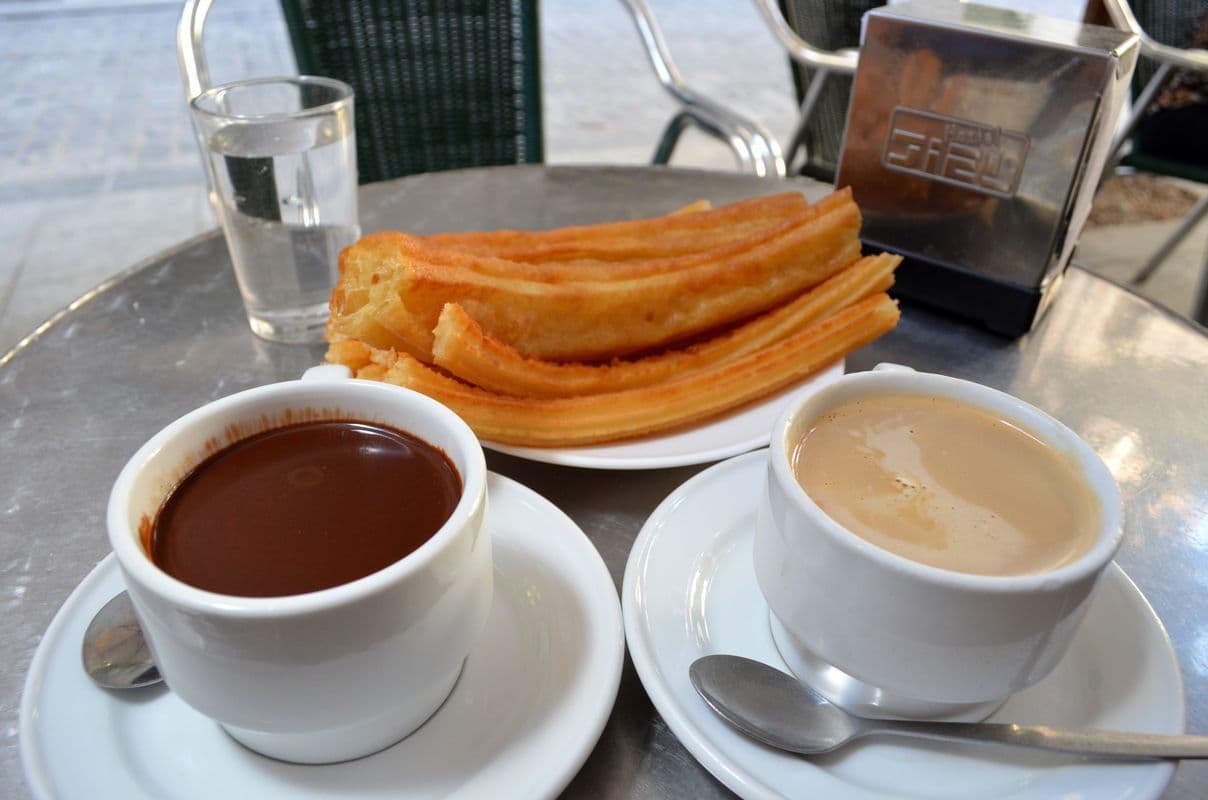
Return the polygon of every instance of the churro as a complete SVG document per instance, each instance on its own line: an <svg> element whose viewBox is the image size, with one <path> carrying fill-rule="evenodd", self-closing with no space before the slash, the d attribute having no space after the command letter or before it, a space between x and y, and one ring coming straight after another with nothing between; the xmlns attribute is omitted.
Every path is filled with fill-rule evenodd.
<svg viewBox="0 0 1208 800"><path fill-rule="evenodd" d="M405 386L433 397L460 414L482 438L499 443L532 446L573 446L629 438L694 424L762 397L801 379L890 330L898 320L898 306L883 292L867 298L798 333L743 356L665 382L623 391L568 398L521 398L496 394L454 379L402 352L372 350L371 363L356 374Z"/></svg>
<svg viewBox="0 0 1208 800"><path fill-rule="evenodd" d="M368 327L377 338L373 345L405 350L428 362L432 360L432 332L446 303L458 303L486 332L506 342L526 356L557 360L605 359L664 346L768 310L833 275L858 257L860 215L849 197L827 213L784 224L775 235L725 257L700 257L684 268L607 279L551 281L511 278L477 269L474 261L438 263L416 257L419 252L402 245L409 237L378 235L366 237L341 255L341 279L332 297L332 334L356 337Z"/></svg>
<svg viewBox="0 0 1208 800"><path fill-rule="evenodd" d="M713 209L707 201L700 201L663 216L591 225L569 226L546 231L521 231L507 230L432 234L423 238L426 242L440 247L528 263L562 262L576 260L618 261L662 257L706 250L732 241L787 220L803 211L809 204L799 192L786 192L743 200Z"/></svg>
<svg viewBox="0 0 1208 800"><path fill-rule="evenodd" d="M798 331L871 294L886 291L893 284L893 271L902 257L883 254L863 258L796 299L705 341L634 360L615 359L606 364L561 363L523 357L512 347L487 334L458 304L446 304L436 325L433 351L435 364L460 379L497 393L534 397L563 397L621 391L669 380L767 346Z"/></svg>
<svg viewBox="0 0 1208 800"><path fill-rule="evenodd" d="M482 438L502 444L565 447L634 438L698 424L791 385L892 328L899 317L896 305L885 293L902 258L885 253L860 259L860 212L846 189L810 205L793 192L712 208L704 200L661 217L537 232L504 231L423 236L389 232L367 236L341 254L339 282L332 294L328 361L347 365L357 377L390 382L428 394L458 412Z"/></svg>

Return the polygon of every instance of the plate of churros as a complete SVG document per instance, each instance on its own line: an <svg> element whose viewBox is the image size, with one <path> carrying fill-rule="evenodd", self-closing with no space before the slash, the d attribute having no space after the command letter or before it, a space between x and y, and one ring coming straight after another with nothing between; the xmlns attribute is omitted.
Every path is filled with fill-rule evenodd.
<svg viewBox="0 0 1208 800"><path fill-rule="evenodd" d="M900 255L861 253L860 211L846 188L811 204L798 191L762 196L714 207L706 199L656 217L534 231L505 230L423 235L394 231L369 234L341 253L339 279L332 295L327 361L348 367L357 378L390 382L430 395L462 416L488 447L535 460L583 467L635 469L704 463L763 446L781 407L798 392L810 391L842 374L843 358L896 326L897 304L887 296Z"/></svg>

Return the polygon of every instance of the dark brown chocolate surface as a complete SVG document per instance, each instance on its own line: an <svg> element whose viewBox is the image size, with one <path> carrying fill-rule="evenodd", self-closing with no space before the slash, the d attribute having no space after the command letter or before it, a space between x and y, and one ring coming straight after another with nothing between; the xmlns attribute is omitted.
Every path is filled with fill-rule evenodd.
<svg viewBox="0 0 1208 800"><path fill-rule="evenodd" d="M329 588L367 576L403 558L428 540L448 519L461 496L461 478L443 452L409 434L374 423L339 421L302 423L266 431L224 449L202 462L174 490L155 519L150 552L154 563L174 577L201 589L240 596L284 596Z"/></svg>

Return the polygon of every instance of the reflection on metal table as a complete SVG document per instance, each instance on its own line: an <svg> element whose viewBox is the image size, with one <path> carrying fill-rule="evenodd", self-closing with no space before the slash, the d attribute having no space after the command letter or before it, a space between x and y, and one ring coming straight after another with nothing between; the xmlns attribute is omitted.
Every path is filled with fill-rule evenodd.
<svg viewBox="0 0 1208 800"><path fill-rule="evenodd" d="M65 598L108 551L103 515L110 485L126 458L162 425L204 402L247 387L295 377L322 358L322 349L264 343L248 331L222 237L213 231L139 265L68 307L0 362L0 487L1 596L6 620L0 642L8 656L0 670L5 747L0 757L0 794L16 797L25 793L17 747L17 713L23 682L38 641ZM1117 561L1146 595L1171 636L1184 675L1188 731L1208 732L1208 522L1208 340L1203 331L1124 290L1074 266L1038 328L1014 342L908 305L898 329L847 359L849 372L887 360L981 382L1017 395L1056 416L1086 439L1113 471L1126 504L1125 539ZM784 183L734 175L653 168L566 168L527 166L422 175L361 188L364 231L540 228L662 213L702 197L718 203L783 189ZM628 660L616 705L597 747L565 793L571 797L717 797L729 792L688 754L653 708ZM568 513L592 539L619 587L631 545L642 524L662 499L701 468L684 467L637 472L572 469L489 453L489 467L536 490ZM1208 763L1180 765L1167 796L1192 799L1208 795ZM827 191L821 184L799 183L814 198Z"/></svg>

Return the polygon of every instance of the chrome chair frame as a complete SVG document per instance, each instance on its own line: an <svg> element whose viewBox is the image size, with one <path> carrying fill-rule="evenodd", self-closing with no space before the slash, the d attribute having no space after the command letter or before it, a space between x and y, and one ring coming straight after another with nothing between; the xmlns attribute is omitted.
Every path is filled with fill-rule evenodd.
<svg viewBox="0 0 1208 800"><path fill-rule="evenodd" d="M1208 70L1208 50L1197 48L1181 48L1166 45L1156 41L1143 30L1126 0L1102 0L1104 6L1116 27L1137 35L1141 43L1141 55L1163 64L1169 64L1174 67L1195 70Z"/></svg>
<svg viewBox="0 0 1208 800"><path fill-rule="evenodd" d="M685 82L675 65L657 22L644 0L621 0L633 19L659 81L681 106L666 127L659 141L653 160L654 164L667 164L682 132L690 125L695 125L708 134L724 142L734 153L742 169L759 176L785 177L786 170L779 142L766 127L737 113L691 89ZM177 28L176 36L178 60L185 85L186 100L190 101L210 86L202 39L204 25L213 0L186 0Z"/></svg>
<svg viewBox="0 0 1208 800"><path fill-rule="evenodd" d="M1145 32L1125 0L1101 0L1115 26L1137 35L1141 43L1141 53L1159 64L1159 68L1128 110L1125 120L1112 144L1112 165L1119 163L1126 143L1130 140L1148 108L1175 68L1208 72L1208 50L1197 48L1181 48L1169 46L1156 41ZM1208 215L1208 193L1206 193L1183 218L1177 227L1130 279L1130 284L1138 286L1144 284L1165 261L1173 251ZM1191 317L1201 324L1208 325L1208 246L1206 246Z"/></svg>
<svg viewBox="0 0 1208 800"><path fill-rule="evenodd" d="M211 86L204 52L203 41L204 25L214 0L186 0L177 25L176 34L177 57L185 87L186 102L190 102Z"/></svg>
<svg viewBox="0 0 1208 800"><path fill-rule="evenodd" d="M859 51L853 47L833 51L821 49L812 45L793 30L785 18L776 0L753 0L756 6L775 37L793 60L814 71L799 108L798 120L785 159L789 169L793 171L798 153L804 152L806 131L825 83L831 75L853 76L858 66Z"/></svg>
<svg viewBox="0 0 1208 800"><path fill-rule="evenodd" d="M680 106L663 131L652 160L653 164L668 164L681 135L688 126L695 125L709 135L725 143L735 155L742 170L759 176L784 178L787 172L780 144L766 127L693 90L686 84L674 62L656 19L644 0L620 0L632 18L660 84L673 96Z"/></svg>

